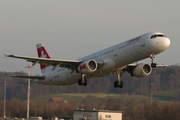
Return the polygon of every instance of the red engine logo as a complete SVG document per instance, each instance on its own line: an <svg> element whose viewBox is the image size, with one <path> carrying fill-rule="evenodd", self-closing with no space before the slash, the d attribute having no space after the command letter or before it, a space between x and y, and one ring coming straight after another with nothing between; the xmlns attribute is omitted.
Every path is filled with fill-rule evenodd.
<svg viewBox="0 0 180 120"><path fill-rule="evenodd" d="M85 69L87 67L85 66L87 65L83 64L81 65L80 66L80 70Z"/></svg>

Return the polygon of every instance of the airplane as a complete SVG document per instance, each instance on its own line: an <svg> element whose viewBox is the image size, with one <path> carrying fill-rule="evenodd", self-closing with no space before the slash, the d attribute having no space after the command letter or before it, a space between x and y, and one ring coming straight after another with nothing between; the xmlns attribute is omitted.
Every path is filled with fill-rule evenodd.
<svg viewBox="0 0 180 120"><path fill-rule="evenodd" d="M14 75L11 77L26 78L34 79L38 83L48 85L59 85L59 86L75 84L78 83L79 86L87 86L87 80L91 78L98 77L102 77L111 74L117 74L117 79L114 83L114 88L123 88L124 85L121 77L126 70L131 76L140 77L144 77L148 76L152 72L152 68L159 67L163 67L166 65L161 65L154 63L154 59L156 55L164 51L169 47L171 42L170 39L160 32L149 32L118 44L112 46L94 53L81 58L76 60L52 59L47 51L44 46L40 43L36 45L38 54L38 57L34 57L15 55L6 55L6 57L10 57L14 58L23 59L29 62L32 62L32 66L39 64L41 69L42 75L40 76L18 76ZM136 62L147 58L151 58L151 64L139 63Z"/></svg>

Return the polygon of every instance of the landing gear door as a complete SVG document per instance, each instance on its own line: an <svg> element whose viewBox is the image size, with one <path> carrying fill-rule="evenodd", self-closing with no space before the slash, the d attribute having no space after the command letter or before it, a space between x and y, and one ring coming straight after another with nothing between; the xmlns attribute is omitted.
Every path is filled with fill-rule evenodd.
<svg viewBox="0 0 180 120"><path fill-rule="evenodd" d="M141 36L141 47L145 46L145 37L143 36Z"/></svg>

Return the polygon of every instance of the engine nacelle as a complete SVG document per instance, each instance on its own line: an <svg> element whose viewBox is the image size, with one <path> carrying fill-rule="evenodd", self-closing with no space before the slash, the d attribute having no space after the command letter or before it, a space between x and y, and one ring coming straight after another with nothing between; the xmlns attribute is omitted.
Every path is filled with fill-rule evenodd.
<svg viewBox="0 0 180 120"><path fill-rule="evenodd" d="M97 62L93 60L90 60L86 61L82 63L78 66L78 72L85 74L90 73L92 73L96 71L97 69Z"/></svg>
<svg viewBox="0 0 180 120"><path fill-rule="evenodd" d="M150 74L152 71L152 67L148 64L141 64L137 65L133 70L132 73L135 77L144 77L150 75Z"/></svg>

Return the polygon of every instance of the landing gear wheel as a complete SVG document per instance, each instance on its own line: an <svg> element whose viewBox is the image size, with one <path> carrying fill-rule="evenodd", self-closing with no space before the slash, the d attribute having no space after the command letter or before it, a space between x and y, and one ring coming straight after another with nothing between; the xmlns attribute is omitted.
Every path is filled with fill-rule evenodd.
<svg viewBox="0 0 180 120"><path fill-rule="evenodd" d="M115 89L116 88L120 87L118 88L123 88L123 81L117 82L119 81L115 81L114 84Z"/></svg>
<svg viewBox="0 0 180 120"><path fill-rule="evenodd" d="M117 88L118 88L118 81L115 81L114 83L114 87Z"/></svg>
<svg viewBox="0 0 180 120"><path fill-rule="evenodd" d="M83 86L87 86L87 80L84 80Z"/></svg>
<svg viewBox="0 0 180 120"><path fill-rule="evenodd" d="M119 88L123 88L123 84L124 85L122 80L121 82L120 80L120 83Z"/></svg>
<svg viewBox="0 0 180 120"><path fill-rule="evenodd" d="M83 85L82 80L83 79L79 79L78 81L78 85L81 86Z"/></svg>
<svg viewBox="0 0 180 120"><path fill-rule="evenodd" d="M155 68L156 67L156 63L151 63L151 67Z"/></svg>
<svg viewBox="0 0 180 120"><path fill-rule="evenodd" d="M78 80L78 85L80 86L84 85L82 86L87 86L87 80L85 79L84 81L81 79Z"/></svg>

